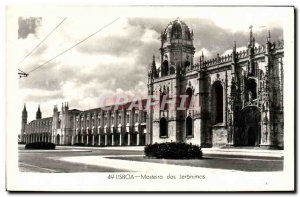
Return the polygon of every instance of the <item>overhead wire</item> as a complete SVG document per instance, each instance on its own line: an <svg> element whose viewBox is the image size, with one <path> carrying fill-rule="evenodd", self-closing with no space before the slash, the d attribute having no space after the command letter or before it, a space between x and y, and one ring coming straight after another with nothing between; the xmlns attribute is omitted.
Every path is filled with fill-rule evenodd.
<svg viewBox="0 0 300 197"><path fill-rule="evenodd" d="M29 53L17 64L19 65L28 57L44 42L60 25L68 18L66 16L56 27L49 32L43 40L41 40Z"/></svg>
<svg viewBox="0 0 300 197"><path fill-rule="evenodd" d="M47 64L57 58L65 53L70 50L82 43L88 39L93 36L107 27L112 24L119 19L121 18L119 17L117 18L104 26L98 30L88 36L82 40L78 42L72 46L68 48L52 58L48 60L42 64L33 69L26 73L29 73L27 74L31 73L36 70Z"/></svg>

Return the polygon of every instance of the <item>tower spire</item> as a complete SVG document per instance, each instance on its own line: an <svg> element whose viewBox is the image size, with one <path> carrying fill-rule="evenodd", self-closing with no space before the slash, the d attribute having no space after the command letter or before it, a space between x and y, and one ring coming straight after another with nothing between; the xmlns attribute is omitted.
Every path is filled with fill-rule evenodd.
<svg viewBox="0 0 300 197"><path fill-rule="evenodd" d="M38 109L36 113L36 119L41 119L42 118L42 114L40 108L40 103L38 106Z"/></svg>
<svg viewBox="0 0 300 197"><path fill-rule="evenodd" d="M23 112L27 112L26 107L26 103L24 103Z"/></svg>
<svg viewBox="0 0 300 197"><path fill-rule="evenodd" d="M155 60L155 56L153 53L152 67L151 69L152 77L156 78L157 77L157 73Z"/></svg>

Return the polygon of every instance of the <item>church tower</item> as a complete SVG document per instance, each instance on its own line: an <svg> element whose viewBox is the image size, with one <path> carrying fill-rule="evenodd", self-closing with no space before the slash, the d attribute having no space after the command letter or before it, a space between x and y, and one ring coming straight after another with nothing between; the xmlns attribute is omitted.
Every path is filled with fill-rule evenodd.
<svg viewBox="0 0 300 197"><path fill-rule="evenodd" d="M182 21L177 18L176 20L169 23L165 29L161 34L161 46L160 50L161 54L161 77L171 74L174 74L177 67L182 67L187 68L194 64L193 63L195 49L193 45L193 33L186 24L186 23Z"/></svg>
<svg viewBox="0 0 300 197"><path fill-rule="evenodd" d="M193 135L193 127L199 127L199 121L195 118L193 109L191 110L188 109L186 103L178 110L180 108L182 95L186 96L190 99L192 95L199 91L197 78L199 73L195 70L194 59L195 49L193 43L193 32L186 24L178 18L168 24L161 34L160 61L158 68L156 66L155 57L153 57L152 65L148 75L148 95L154 97L157 102L157 106L148 108L148 129L150 140L146 143L157 142L184 142L198 144L200 143L200 135Z"/></svg>
<svg viewBox="0 0 300 197"><path fill-rule="evenodd" d="M27 122L27 118L28 116L26 108L26 106L24 103L24 107L22 113L22 117L21 132L21 142L24 142L24 135Z"/></svg>
<svg viewBox="0 0 300 197"><path fill-rule="evenodd" d="M42 114L40 109L40 105L39 104L38 109L36 113L36 119L41 119L42 118Z"/></svg>

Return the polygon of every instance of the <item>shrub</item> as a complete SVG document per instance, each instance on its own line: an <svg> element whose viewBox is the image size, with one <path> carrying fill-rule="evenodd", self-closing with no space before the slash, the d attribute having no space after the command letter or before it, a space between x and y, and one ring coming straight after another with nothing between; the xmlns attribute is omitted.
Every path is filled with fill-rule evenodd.
<svg viewBox="0 0 300 197"><path fill-rule="evenodd" d="M157 143L150 145L145 146L144 151L146 156L151 158L155 158L162 159L160 158L171 159L201 159L202 157L202 152L200 147L196 145L188 144L184 143L169 142L165 143Z"/></svg>
<svg viewBox="0 0 300 197"><path fill-rule="evenodd" d="M55 145L54 143L44 142L32 142L34 143L29 143L25 145L25 149L55 149Z"/></svg>

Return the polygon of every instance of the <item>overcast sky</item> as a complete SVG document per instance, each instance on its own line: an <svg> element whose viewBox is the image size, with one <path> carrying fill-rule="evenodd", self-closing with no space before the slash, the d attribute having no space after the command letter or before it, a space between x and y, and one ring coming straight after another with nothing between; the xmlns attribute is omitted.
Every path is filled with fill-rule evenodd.
<svg viewBox="0 0 300 197"><path fill-rule="evenodd" d="M8 44L13 54L12 64L16 65L59 23L66 17L68 17L57 30L31 55L17 67L28 72L107 24L119 17L121 18L85 42L46 65L32 72L29 77L19 79L20 103L20 114L24 103L26 103L29 116L29 121L35 118L35 113L39 103L44 117L52 116L53 104L61 106L61 102L68 101L70 108L76 108L82 110L99 107L99 98L103 95L127 94L131 96L136 95L147 95L147 71L153 55L155 55L157 65L159 65L160 34L170 21L174 20L178 17L185 22L194 31L194 44L196 49L195 60L196 63L202 50L206 59L215 57L217 53L222 54L231 49L235 40L237 45L241 49L247 44L249 37L249 26L252 25L257 44L264 44L269 28L273 41L283 39L283 26L280 15L276 10L264 8L258 9L245 8L241 9L201 8L154 8L98 8L94 7L78 8L47 8L15 9L10 18L10 29L14 33L8 37ZM20 16L27 17L42 17L41 24L34 33L29 33L24 37L18 39L18 20Z"/></svg>

